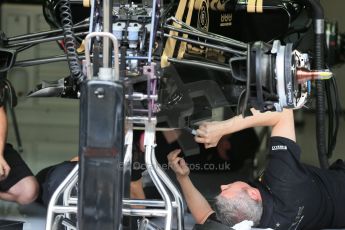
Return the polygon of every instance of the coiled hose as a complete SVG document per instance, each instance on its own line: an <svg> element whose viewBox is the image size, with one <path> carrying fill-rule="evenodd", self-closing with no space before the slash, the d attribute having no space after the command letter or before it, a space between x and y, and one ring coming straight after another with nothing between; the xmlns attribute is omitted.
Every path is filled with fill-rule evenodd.
<svg viewBox="0 0 345 230"><path fill-rule="evenodd" d="M76 49L76 42L73 30L73 25L71 9L69 0L60 0L58 4L60 12L60 17L62 28L63 28L64 42L65 51L67 56L67 60L68 62L71 75L71 79L75 82L69 82L73 84L76 82L76 83L80 83L83 79L84 78L82 72L81 67Z"/></svg>

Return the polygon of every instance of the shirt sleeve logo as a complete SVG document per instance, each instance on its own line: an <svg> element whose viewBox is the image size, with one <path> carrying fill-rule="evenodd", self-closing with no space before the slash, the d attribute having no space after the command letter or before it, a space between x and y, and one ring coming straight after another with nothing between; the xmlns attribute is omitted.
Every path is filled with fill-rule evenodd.
<svg viewBox="0 0 345 230"><path fill-rule="evenodd" d="M277 146L272 146L272 151L279 150L287 150L287 146L283 145L275 145Z"/></svg>

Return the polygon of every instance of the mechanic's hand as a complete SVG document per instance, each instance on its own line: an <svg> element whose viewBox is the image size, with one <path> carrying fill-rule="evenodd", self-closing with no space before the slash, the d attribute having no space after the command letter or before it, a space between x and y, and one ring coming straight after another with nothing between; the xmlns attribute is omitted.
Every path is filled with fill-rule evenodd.
<svg viewBox="0 0 345 230"><path fill-rule="evenodd" d="M217 121L212 121L214 122L206 122L200 125L198 129L196 131L195 141L199 143L203 143L205 147L205 148L209 148L217 146L217 144L223 135L221 134L219 130L221 123Z"/></svg>
<svg viewBox="0 0 345 230"><path fill-rule="evenodd" d="M0 181L1 181L7 178L8 175L10 171L10 167L7 163L5 159L1 156L0 157Z"/></svg>
<svg viewBox="0 0 345 230"><path fill-rule="evenodd" d="M181 151L180 149L176 149L169 153L167 157L169 162L169 165L175 173L177 178L179 179L180 178L186 177L188 176L190 172L189 168L183 158L179 157L178 156Z"/></svg>

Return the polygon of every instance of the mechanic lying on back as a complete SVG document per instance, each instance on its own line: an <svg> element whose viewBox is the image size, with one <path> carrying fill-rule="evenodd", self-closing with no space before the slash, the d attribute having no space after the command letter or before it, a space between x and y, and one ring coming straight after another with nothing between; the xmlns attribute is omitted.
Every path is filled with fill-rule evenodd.
<svg viewBox="0 0 345 230"><path fill-rule="evenodd" d="M222 136L228 133L236 132L245 128L259 126L272 126L272 135L270 139L268 163L262 176L251 185L240 181L221 186L221 192L216 198L214 212L206 200L193 185L189 177L189 169L184 160L178 156L180 150L175 150L168 155L169 162L176 175L181 187L188 206L197 223L201 224L212 222L211 220L219 221L226 225L231 226L244 220L252 220L256 226L265 228L282 229L311 229L334 228L345 227L345 163L341 160L336 161L328 171L300 163L300 149L295 140L295 135L293 113L290 109L282 112L272 112L260 113L253 110L253 115L245 118L237 116L225 121L202 124L197 131L196 142L204 143L207 148L214 147Z"/></svg>

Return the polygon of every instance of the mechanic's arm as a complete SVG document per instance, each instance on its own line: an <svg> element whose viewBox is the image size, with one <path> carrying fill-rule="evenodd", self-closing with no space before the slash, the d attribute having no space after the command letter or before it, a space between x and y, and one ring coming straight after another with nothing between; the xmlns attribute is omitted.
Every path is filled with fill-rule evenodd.
<svg viewBox="0 0 345 230"><path fill-rule="evenodd" d="M214 212L211 207L207 201L203 196L195 187L191 181L189 177L189 173L190 171L186 163L183 158L177 156L182 151L178 149L169 153L168 157L169 165L175 173L178 181L182 189L183 194L186 201L187 205L197 224L203 224L210 214Z"/></svg>
<svg viewBox="0 0 345 230"><path fill-rule="evenodd" d="M4 158L4 150L6 142L7 134L7 119L6 112L3 105L0 108L0 181L6 178L7 178L8 175L10 171L10 167L9 166Z"/></svg>
<svg viewBox="0 0 345 230"><path fill-rule="evenodd" d="M295 135L293 111L289 109L285 109L281 112L268 112L262 113L254 109L250 109L254 115L245 117L245 118L241 115L236 116L230 119L223 121L208 122L201 124L197 130L197 134L195 138L196 142L200 143L204 143L206 148L215 147L222 136L226 134L234 133L241 130L252 127L265 126L272 126L272 136L279 136L287 138L295 141L296 138Z"/></svg>

